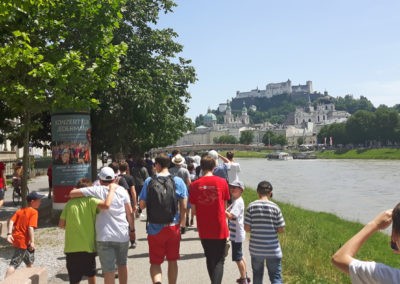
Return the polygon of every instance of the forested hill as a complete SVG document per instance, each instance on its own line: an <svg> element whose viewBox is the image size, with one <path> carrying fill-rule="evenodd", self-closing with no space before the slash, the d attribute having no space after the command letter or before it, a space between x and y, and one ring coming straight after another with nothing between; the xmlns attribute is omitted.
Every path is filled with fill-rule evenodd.
<svg viewBox="0 0 400 284"><path fill-rule="evenodd" d="M310 96L311 103L315 106L320 103L334 103L337 110L343 110L352 114L359 110L374 111L375 109L374 105L365 97L355 98L351 95L347 95L344 97L332 97L326 94L316 92L311 94L303 93L296 93L291 95L287 94L277 95L270 98L260 97L238 98L233 98L230 104L233 114L240 114L244 105L247 107L251 123L261 123L267 121L274 123L283 123L289 114L295 111L296 107L304 107L308 105L308 101ZM212 111L217 117L219 123L223 123L223 117L224 113L220 113L217 109ZM196 126L202 125L203 115L201 115L196 118ZM256 106L256 111L249 110L252 105Z"/></svg>

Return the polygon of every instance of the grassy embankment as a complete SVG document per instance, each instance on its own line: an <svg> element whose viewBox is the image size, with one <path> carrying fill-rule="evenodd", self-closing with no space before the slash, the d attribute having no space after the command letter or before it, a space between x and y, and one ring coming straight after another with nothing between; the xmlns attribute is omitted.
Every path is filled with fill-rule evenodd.
<svg viewBox="0 0 400 284"><path fill-rule="evenodd" d="M344 149L336 150L327 150L319 152L316 152L317 158L326 159L389 159L396 160L400 159L400 149L390 148L381 148L379 149L356 149L348 150Z"/></svg>
<svg viewBox="0 0 400 284"><path fill-rule="evenodd" d="M311 211L302 209L286 203L276 202L280 207L283 213L286 224L286 232L280 235L280 240L283 252L283 274L285 283L351 283L349 277L332 266L330 258L332 254L347 240L362 228L362 224L343 220L332 214ZM393 253L389 245L390 236L382 233L377 233L368 240L359 252L357 257L364 260L373 260L378 262L382 262L395 267L399 266L399 256ZM255 191L247 188L243 195L246 205L250 202L258 198ZM251 265L250 260L247 260L249 266Z"/></svg>
<svg viewBox="0 0 400 284"><path fill-rule="evenodd" d="M347 150L345 149L333 150L315 151L315 153L319 159L383 159L400 160L400 149L386 148L382 148L378 149L357 149ZM254 151L235 151L235 157L240 158L265 158L267 154L274 151L262 151L258 152Z"/></svg>

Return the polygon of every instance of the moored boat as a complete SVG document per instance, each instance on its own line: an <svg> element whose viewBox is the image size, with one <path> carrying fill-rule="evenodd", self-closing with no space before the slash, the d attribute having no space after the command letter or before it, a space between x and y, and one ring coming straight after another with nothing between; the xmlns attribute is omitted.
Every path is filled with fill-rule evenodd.
<svg viewBox="0 0 400 284"><path fill-rule="evenodd" d="M289 153L285 152L275 152L267 154L266 158L269 160L293 160L293 158Z"/></svg>

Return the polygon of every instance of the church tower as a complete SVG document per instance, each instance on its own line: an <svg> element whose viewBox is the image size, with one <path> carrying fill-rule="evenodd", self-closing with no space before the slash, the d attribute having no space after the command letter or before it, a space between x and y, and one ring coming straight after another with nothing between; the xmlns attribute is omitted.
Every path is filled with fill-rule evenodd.
<svg viewBox="0 0 400 284"><path fill-rule="evenodd" d="M227 104L226 111L224 117L224 123L226 124L230 124L234 123L234 118L232 114L230 105L229 100L227 100Z"/></svg>
<svg viewBox="0 0 400 284"><path fill-rule="evenodd" d="M249 117L247 113L247 109L244 100L243 102L243 106L242 110L241 121L244 125L248 125L249 123Z"/></svg>

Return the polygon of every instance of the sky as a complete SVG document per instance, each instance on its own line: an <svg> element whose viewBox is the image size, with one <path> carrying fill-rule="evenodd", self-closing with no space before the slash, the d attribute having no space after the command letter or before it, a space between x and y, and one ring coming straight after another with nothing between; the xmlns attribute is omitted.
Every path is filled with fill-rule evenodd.
<svg viewBox="0 0 400 284"><path fill-rule="evenodd" d="M400 103L400 0L337 0L333 1L315 0L177 0L173 13L162 14L157 27L171 27L178 35L176 41L183 45L183 51L179 56L192 60L191 65L195 68L198 80L188 88L192 97L187 115L194 120L196 116L207 113L208 108L217 109L219 104L235 98L237 90L243 92L258 88L263 90L268 83L286 82L289 78L293 85L304 84L308 80L313 81L313 91L325 92L334 97L344 96L350 94L357 98L364 95L377 107L381 104L392 106Z"/></svg>

